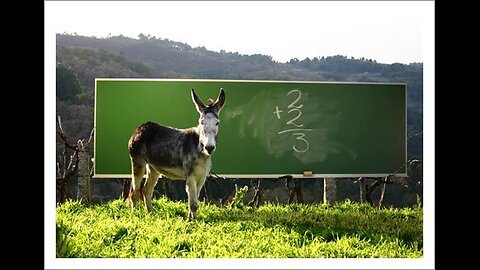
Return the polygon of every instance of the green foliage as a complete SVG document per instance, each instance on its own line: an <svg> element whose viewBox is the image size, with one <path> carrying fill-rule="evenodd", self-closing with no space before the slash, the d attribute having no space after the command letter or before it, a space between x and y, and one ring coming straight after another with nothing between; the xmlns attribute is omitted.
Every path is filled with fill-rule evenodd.
<svg viewBox="0 0 480 270"><path fill-rule="evenodd" d="M82 88L80 82L76 75L71 68L69 68L61 64L57 64L56 71L56 95L59 100L64 101L68 101L72 102L75 101L77 95L82 92Z"/></svg>
<svg viewBox="0 0 480 270"><path fill-rule="evenodd" d="M120 53L99 49L84 47L65 47L57 46L57 62L70 67L75 71L79 78L84 84L88 90L93 91L94 87L95 78L99 78L120 77L124 78L133 77L154 77L158 75L151 66L135 61L131 61L124 55Z"/></svg>
<svg viewBox="0 0 480 270"><path fill-rule="evenodd" d="M68 257L69 255L68 251L72 248L69 242L69 238L70 236L65 226L62 224L57 223L56 228L56 256L59 257Z"/></svg>
<svg viewBox="0 0 480 270"><path fill-rule="evenodd" d="M78 94L76 98L78 103L86 106L93 107L94 103L94 99L93 92L87 92L85 91L79 94Z"/></svg>
<svg viewBox="0 0 480 270"><path fill-rule="evenodd" d="M245 186L241 188L240 189L236 183L235 185L235 195L232 202L230 206L232 207L239 208L243 208L244 205L243 200L245 196L248 191L248 186Z"/></svg>
<svg viewBox="0 0 480 270"><path fill-rule="evenodd" d="M418 258L423 256L422 230L423 218L423 211L420 207L379 209L367 205L347 202L331 206L294 204L283 206L268 204L255 209L247 206L229 209L201 204L197 221L189 222L187 218L187 203L169 201L162 198L153 202L154 208L150 214L145 213L144 207L140 204L133 210L120 200L113 201L105 204L87 207L80 203L71 201L58 206L56 211L57 225L57 240L60 231L62 241L57 241L57 257L73 257L151 258L353 258L397 258L401 257Z"/></svg>

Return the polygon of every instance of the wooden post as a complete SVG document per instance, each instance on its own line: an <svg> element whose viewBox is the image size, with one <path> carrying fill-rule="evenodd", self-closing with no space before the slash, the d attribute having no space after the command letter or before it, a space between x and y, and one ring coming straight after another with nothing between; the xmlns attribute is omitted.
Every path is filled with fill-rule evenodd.
<svg viewBox="0 0 480 270"><path fill-rule="evenodd" d="M383 202L385 195L386 190L386 186L388 183L392 183L391 175L384 177L384 180L382 188L381 195L378 204L379 209L381 207L382 207Z"/></svg>
<svg viewBox="0 0 480 270"><path fill-rule="evenodd" d="M374 204L372 198L372 194L376 187L380 185L380 181L378 179L371 185L366 185L366 200L369 204L373 206Z"/></svg>
<svg viewBox="0 0 480 270"><path fill-rule="evenodd" d="M357 179L358 185L359 183L360 195L360 203L364 203L365 201L366 191L365 186L364 179L365 178L361 177Z"/></svg>
<svg viewBox="0 0 480 270"><path fill-rule="evenodd" d="M378 208L382 208L381 207L383 203L385 193L386 189L386 183L387 185L386 181L384 184L383 182L381 194L378 204Z"/></svg>
<svg viewBox="0 0 480 270"><path fill-rule="evenodd" d="M324 178L324 203L327 204L333 204L337 199L337 188L335 178L325 177Z"/></svg>
<svg viewBox="0 0 480 270"><path fill-rule="evenodd" d="M260 179L252 179L251 181L251 185L253 189L254 193L253 197L248 204L250 206L255 207L259 207L262 201L262 192L260 188Z"/></svg>
<svg viewBox="0 0 480 270"><path fill-rule="evenodd" d="M83 149L78 152L78 157L79 161L78 166L79 166L78 171L78 186L77 199L81 201L86 204L90 203L91 199L91 183L89 165L89 161L90 159L88 153Z"/></svg>

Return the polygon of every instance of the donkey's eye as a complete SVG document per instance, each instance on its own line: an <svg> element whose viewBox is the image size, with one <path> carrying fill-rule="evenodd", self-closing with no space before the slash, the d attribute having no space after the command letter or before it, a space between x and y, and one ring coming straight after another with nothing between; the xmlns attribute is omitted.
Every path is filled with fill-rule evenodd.
<svg viewBox="0 0 480 270"><path fill-rule="evenodd" d="M204 125L204 120L201 120L201 124Z"/></svg>
<svg viewBox="0 0 480 270"><path fill-rule="evenodd" d="M219 124L219 122L216 122L215 125L218 126Z"/></svg>

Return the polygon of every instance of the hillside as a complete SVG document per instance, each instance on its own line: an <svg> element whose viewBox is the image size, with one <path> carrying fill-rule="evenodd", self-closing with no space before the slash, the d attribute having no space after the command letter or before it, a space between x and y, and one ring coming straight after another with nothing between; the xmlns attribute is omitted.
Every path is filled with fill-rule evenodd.
<svg viewBox="0 0 480 270"><path fill-rule="evenodd" d="M210 51L203 47L192 47L184 43L139 34L139 39L117 36L106 38L100 38L61 34L57 34L56 58L57 62L57 113L62 116L64 128L72 141L87 137L93 125L93 100L94 78L99 77L154 78L252 79L263 80L290 80L396 82L405 82L407 86L407 118L409 135L421 134L408 139L408 157L421 159L423 155L422 135L423 117L423 63L399 64L383 64L371 59L357 59L345 56L314 56L302 60L292 59L287 63L274 62L270 56L258 54L252 55L243 55L236 52ZM398 203L401 205L415 203L415 194L421 194L422 190L417 183L419 179L411 179L408 202ZM71 81L71 83L60 83L58 78ZM397 192L406 192L404 188Z"/></svg>

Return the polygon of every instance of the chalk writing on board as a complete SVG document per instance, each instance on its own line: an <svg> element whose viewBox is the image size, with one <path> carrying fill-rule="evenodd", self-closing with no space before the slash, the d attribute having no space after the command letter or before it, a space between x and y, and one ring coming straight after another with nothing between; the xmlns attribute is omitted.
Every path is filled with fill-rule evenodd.
<svg viewBox="0 0 480 270"><path fill-rule="evenodd" d="M293 151L300 153L304 153L308 151L310 146L308 140L306 133L313 130L310 128L305 128L303 123L301 122L302 110L304 105L299 102L301 102L302 92L297 89L293 89L287 93L287 96L291 96L295 99L287 106L287 108L282 111L277 104L273 113L274 113L278 121L279 120L285 120L286 127L282 130L277 133L279 135L285 134L294 136L296 140L292 147ZM285 118L281 117L285 116Z"/></svg>
<svg viewBox="0 0 480 270"><path fill-rule="evenodd" d="M242 103L234 107L226 107L222 113L226 123L238 125L235 135L254 150L262 149L269 157L280 160L287 160L291 157L305 165L317 163L326 161L331 154L348 154L354 161L356 155L354 150L336 140L338 128L343 116L342 107L334 100L320 98L315 91L292 87L287 89L273 89L266 91L259 91L245 99ZM299 91L294 91L287 95L293 88Z"/></svg>

